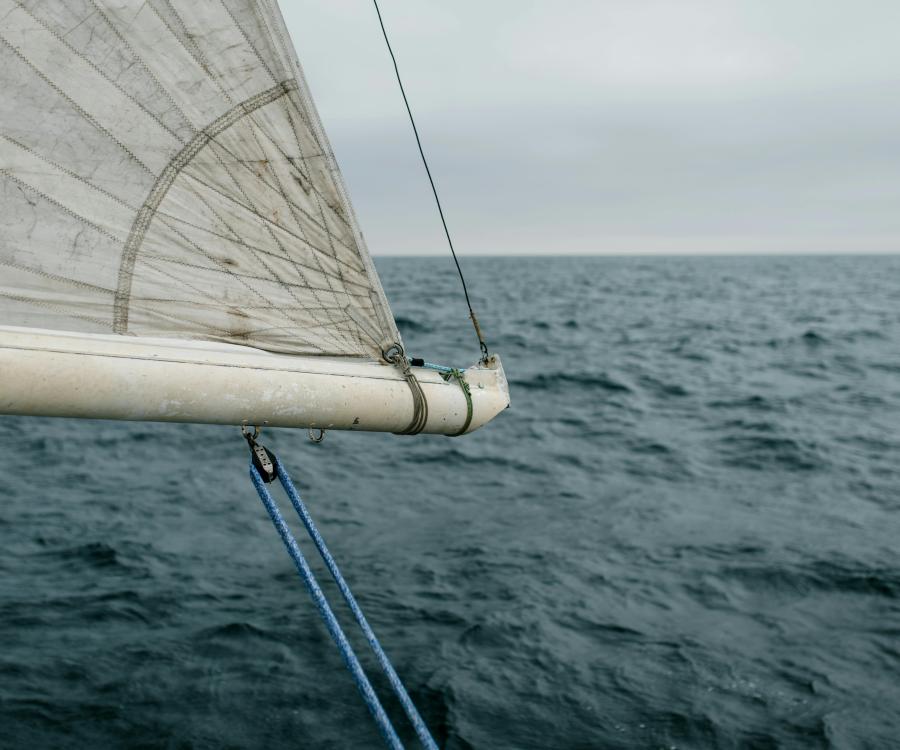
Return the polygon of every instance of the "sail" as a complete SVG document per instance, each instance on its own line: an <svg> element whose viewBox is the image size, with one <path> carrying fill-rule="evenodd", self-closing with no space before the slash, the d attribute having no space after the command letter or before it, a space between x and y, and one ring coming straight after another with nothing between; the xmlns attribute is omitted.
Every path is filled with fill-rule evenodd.
<svg viewBox="0 0 900 750"><path fill-rule="evenodd" d="M224 341L279 352L379 358L385 347L400 339L275 0L0 0L0 171L3 175L0 214L0 324L74 331Z"/></svg>

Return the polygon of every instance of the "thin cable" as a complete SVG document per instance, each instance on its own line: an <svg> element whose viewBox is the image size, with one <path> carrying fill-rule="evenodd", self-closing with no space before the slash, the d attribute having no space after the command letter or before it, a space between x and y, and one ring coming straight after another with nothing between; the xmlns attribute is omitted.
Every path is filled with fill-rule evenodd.
<svg viewBox="0 0 900 750"><path fill-rule="evenodd" d="M393 65L404 103L410 120L422 161L428 177L449 247L460 278L466 302L484 359L489 358L488 349L470 300L465 279L453 245L451 237L443 211L434 180L431 173L400 74L396 58L389 40L377 0L373 0L379 22Z"/></svg>

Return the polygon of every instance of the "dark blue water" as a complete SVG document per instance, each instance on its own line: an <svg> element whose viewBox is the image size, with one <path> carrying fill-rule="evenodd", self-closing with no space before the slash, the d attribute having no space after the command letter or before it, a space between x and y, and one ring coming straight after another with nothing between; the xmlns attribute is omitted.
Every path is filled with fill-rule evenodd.
<svg viewBox="0 0 900 750"><path fill-rule="evenodd" d="M332 433L317 447L301 431L271 431L268 440L293 473L390 655L445 748L894 748L900 736L900 257L724 259L477 259L466 263L486 333L510 375L514 406L480 433L461 439ZM245 445L234 428L6 418L0 428L0 746L15 748L378 748L381 741L247 479ZM467 364L477 351L449 260L391 259L378 263L410 350L432 360Z"/></svg>

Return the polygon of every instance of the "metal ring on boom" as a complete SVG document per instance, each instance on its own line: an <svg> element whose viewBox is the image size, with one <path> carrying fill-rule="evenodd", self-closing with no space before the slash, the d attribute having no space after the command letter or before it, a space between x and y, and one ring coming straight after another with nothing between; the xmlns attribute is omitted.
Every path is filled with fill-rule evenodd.
<svg viewBox="0 0 900 750"><path fill-rule="evenodd" d="M394 343L382 350L382 355L385 360L390 363L396 364L399 357L401 357L405 354L403 347L398 343Z"/></svg>
<svg viewBox="0 0 900 750"><path fill-rule="evenodd" d="M325 429L321 428L314 428L310 427L308 430L308 436L310 441L317 444L323 442L325 438L326 434ZM314 430L318 430L318 435L314 434Z"/></svg>

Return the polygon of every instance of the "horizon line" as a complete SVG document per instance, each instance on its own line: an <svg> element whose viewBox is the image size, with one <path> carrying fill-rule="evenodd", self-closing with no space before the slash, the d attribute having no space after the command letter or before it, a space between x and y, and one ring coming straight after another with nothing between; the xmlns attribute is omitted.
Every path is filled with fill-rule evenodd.
<svg viewBox="0 0 900 750"><path fill-rule="evenodd" d="M900 256L900 249L891 250L843 251L760 251L720 252L708 251L648 252L535 252L513 253L492 252L478 253L457 251L457 255L462 258L553 258L557 257L570 258L595 258L599 257L618 258L647 258L710 257L723 258L732 257L736 258L757 257L873 257ZM449 253L391 253L373 252L371 257L382 258L452 258Z"/></svg>

